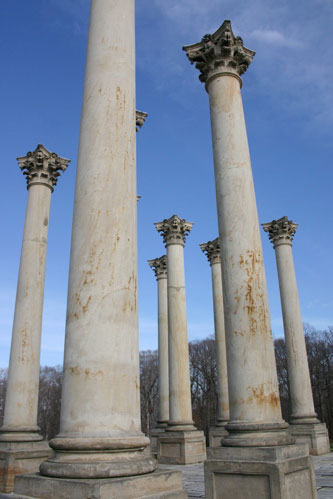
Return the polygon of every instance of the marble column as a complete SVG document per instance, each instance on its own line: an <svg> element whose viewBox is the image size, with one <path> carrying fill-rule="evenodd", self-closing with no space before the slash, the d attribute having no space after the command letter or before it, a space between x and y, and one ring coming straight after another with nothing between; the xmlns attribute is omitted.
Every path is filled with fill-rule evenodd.
<svg viewBox="0 0 333 499"><path fill-rule="evenodd" d="M216 425L209 430L209 447L215 447L220 446L221 439L225 437L228 433L225 428L230 418L229 407L227 363L224 318L223 299L223 293L220 250L219 239L216 239L200 245L201 249L206 255L211 267L212 283L214 318L215 339L216 353L217 381L217 385L218 399Z"/></svg>
<svg viewBox="0 0 333 499"><path fill-rule="evenodd" d="M157 452L157 439L160 434L165 432L169 418L169 384L168 361L168 314L167 291L167 256L163 255L162 257L147 261L149 265L153 269L158 285L158 345L159 373L158 377L159 383L159 414L156 428L151 433L151 444L153 452Z"/></svg>
<svg viewBox="0 0 333 499"><path fill-rule="evenodd" d="M292 251L292 242L298 226L285 216L269 223L262 224L264 231L267 232L275 250L278 274L287 355L288 375L291 406L291 417L289 430L291 434L295 436L297 442L308 442L311 454L318 455L328 453L330 449L328 434L325 424L320 423L315 412L303 327L295 272Z"/></svg>
<svg viewBox="0 0 333 499"><path fill-rule="evenodd" d="M0 491L9 492L13 490L15 474L38 470L40 462L51 454L51 450L40 434L37 424L38 397L40 362L40 353L47 243L51 195L61 172L65 171L69 161L49 151L42 145L38 145L34 152L28 152L26 156L18 158L19 167L27 179L28 197L17 289L8 377L7 389L3 425L0 429Z"/></svg>
<svg viewBox="0 0 333 499"><path fill-rule="evenodd" d="M157 231L161 233L167 250L168 298L169 355L169 419L165 436L160 436L158 444L158 458L160 462L174 464L186 464L203 461L205 457L205 445L203 432L197 431L193 424L192 416L188 337L187 326L185 285L184 260L184 250L185 240L194 225L174 215L169 218L155 224Z"/></svg>
<svg viewBox="0 0 333 499"><path fill-rule="evenodd" d="M282 419L264 268L254 187L241 94L241 78L252 61L255 52L244 47L242 39L233 35L230 21L225 21L213 35L205 35L200 42L184 48L191 63L195 63L209 96L215 175L217 205L221 250L228 371L230 422L226 427L230 434L222 440L222 447L210 449L205 467L206 497L218 497L215 489L219 488L219 498L232 497L232 490L239 486L239 496L271 498L269 489L281 490L288 486L292 497L310 497L309 490L315 495L314 474L306 446L293 446L294 439L287 432L288 425ZM235 466L235 472L232 477L226 471L229 466ZM268 470L268 462L277 473L273 476ZM248 468L251 477L246 476L245 463ZM293 467L293 477L286 474ZM278 493L273 497L283 497L283 493ZM303 472L307 477L301 480Z"/></svg>
<svg viewBox="0 0 333 499"><path fill-rule="evenodd" d="M52 489L53 497L142 497L169 494L173 497L183 497L180 473L155 471L156 463L152 457L148 438L141 432L137 294L136 143L134 0L92 0L91 5L76 181L69 276L60 427L60 432L50 443L56 454L40 466L41 475L18 477L14 491L32 497L48 497L47 491Z"/></svg>

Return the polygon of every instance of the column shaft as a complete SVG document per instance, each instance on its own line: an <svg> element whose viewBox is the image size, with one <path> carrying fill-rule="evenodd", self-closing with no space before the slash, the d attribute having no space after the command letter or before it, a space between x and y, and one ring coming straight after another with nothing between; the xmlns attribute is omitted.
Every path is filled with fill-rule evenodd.
<svg viewBox="0 0 333 499"><path fill-rule="evenodd" d="M302 321L294 266L292 252L292 248L290 244L282 244L275 247L279 282L285 337L287 352L288 374L292 413L291 416L292 423L298 423L317 422L314 406L305 341Z"/></svg>
<svg viewBox="0 0 333 499"><path fill-rule="evenodd" d="M167 247L168 265L168 312L169 334L169 394L170 400L169 413L170 421L169 419L170 430L176 431L178 424L182 431L189 425L191 430L193 429L189 364L189 355L187 325L184 264L184 259L183 246L180 244L169 244Z"/></svg>
<svg viewBox="0 0 333 499"><path fill-rule="evenodd" d="M168 314L167 291L167 277L157 279L158 285L158 344L159 366L159 425L165 425L169 419L169 389L168 356Z"/></svg>
<svg viewBox="0 0 333 499"><path fill-rule="evenodd" d="M263 260L251 166L244 118L239 79L233 76L223 75L211 79L207 84L209 96L214 158L217 204L221 249L225 319L227 339L228 375L231 423L255 424L259 422L273 424L282 422L278 387Z"/></svg>
<svg viewBox="0 0 333 499"><path fill-rule="evenodd" d="M150 441L141 433L138 340L137 293L136 165L135 50L134 0L92 0L88 42L75 195L68 295L60 433L50 444L60 453L41 466L41 472L49 476L93 478L132 475L152 471L155 466L149 454L144 455L143 450ZM62 450L73 453L70 466Z"/></svg>
<svg viewBox="0 0 333 499"><path fill-rule="evenodd" d="M214 314L215 337L216 351L217 373L218 402L217 413L217 426L224 426L229 420L230 415L229 410L228 377L227 370L226 342L225 339L224 312L223 305L223 292L222 281L221 264L220 262L214 263L212 262L211 266Z"/></svg>
<svg viewBox="0 0 333 499"><path fill-rule="evenodd" d="M51 189L43 185L32 185L29 189L22 247L16 299L10 358L4 420L2 431L27 432L25 436L12 434L13 439L39 440L43 438L38 433L34 435L28 432L37 432L38 387L39 383L40 357L40 347L44 290L48 228L51 194Z"/></svg>

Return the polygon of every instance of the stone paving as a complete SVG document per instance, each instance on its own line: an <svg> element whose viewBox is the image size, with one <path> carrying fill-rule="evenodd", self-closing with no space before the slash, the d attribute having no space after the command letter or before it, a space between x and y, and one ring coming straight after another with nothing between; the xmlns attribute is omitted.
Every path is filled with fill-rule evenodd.
<svg viewBox="0 0 333 499"><path fill-rule="evenodd" d="M313 458L315 470L318 494L318 499L333 499L333 455L332 451L329 455L319 456L314 456ZM165 469L175 469L183 471L183 487L187 490L189 498L205 498L204 483L204 477L203 464L197 464L193 465L178 466L162 465L158 466ZM235 495L233 499L242 499Z"/></svg>

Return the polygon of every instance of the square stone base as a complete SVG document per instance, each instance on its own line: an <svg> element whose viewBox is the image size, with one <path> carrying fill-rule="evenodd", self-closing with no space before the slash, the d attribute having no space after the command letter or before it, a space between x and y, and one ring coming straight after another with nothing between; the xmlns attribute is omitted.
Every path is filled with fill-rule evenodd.
<svg viewBox="0 0 333 499"><path fill-rule="evenodd" d="M330 443L327 429L325 423L320 423L318 424L290 424L288 429L291 434L295 437L297 443L307 443L309 446L309 450L310 454L318 456L321 455L326 454L330 452Z"/></svg>
<svg viewBox="0 0 333 499"><path fill-rule="evenodd" d="M221 439L225 437L228 433L225 427L220 426L222 427L211 427L209 430L209 447L220 447L221 445Z"/></svg>
<svg viewBox="0 0 333 499"><path fill-rule="evenodd" d="M156 457L158 450L158 438L161 434L165 434L165 428L156 428L152 430L150 436L150 440L151 450L154 456Z"/></svg>
<svg viewBox="0 0 333 499"><path fill-rule="evenodd" d="M41 440L43 441L27 442L10 442L0 441L0 492L4 492L8 493L13 492L15 475L38 472L39 470L40 463L53 455L53 452L49 446L47 441Z"/></svg>
<svg viewBox="0 0 333 499"><path fill-rule="evenodd" d="M48 499L136 499L142 498L157 499L167 498L178 499L186 499L188 496L187 492L182 488L182 473L179 471L170 470L157 471L143 475L109 479L61 479L41 476L40 474L22 475L16 477L15 482L14 494L10 495L0 494L0 498L17 499L21 498Z"/></svg>
<svg viewBox="0 0 333 499"><path fill-rule="evenodd" d="M165 464L178 464L182 465L187 464L191 464L203 462L206 458L206 448L204 432L196 430L197 431L185 431L187 432L177 431L172 432L168 431L158 437L158 462Z"/></svg>
<svg viewBox="0 0 333 499"><path fill-rule="evenodd" d="M313 499L317 498L315 479L312 460L308 453L307 445L289 445L273 447L228 447L212 448L207 450L207 460L204 465L206 499L229 499L233 498L250 499Z"/></svg>

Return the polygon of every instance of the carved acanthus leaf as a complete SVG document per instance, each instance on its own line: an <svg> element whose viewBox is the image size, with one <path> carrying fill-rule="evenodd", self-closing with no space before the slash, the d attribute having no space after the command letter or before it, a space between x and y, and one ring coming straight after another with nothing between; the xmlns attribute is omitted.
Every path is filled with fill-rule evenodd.
<svg viewBox="0 0 333 499"><path fill-rule="evenodd" d="M186 238L192 228L193 224L194 223L188 222L184 219L180 219L177 215L173 215L173 216L160 222L154 224L158 232L160 232L162 236L165 245L172 244L180 244L184 246Z"/></svg>
<svg viewBox="0 0 333 499"><path fill-rule="evenodd" d="M152 269L157 279L164 278L168 277L167 276L167 257L168 256L164 255L160 257L152 260L148 260L148 264Z"/></svg>
<svg viewBox="0 0 333 499"><path fill-rule="evenodd" d="M61 173L65 171L70 161L69 159L60 157L55 153L48 151L43 145L39 144L34 152L28 152L26 156L17 158L19 166L23 173L26 177L28 190L31 185L42 184L48 186L53 192L53 187L57 184L57 180Z"/></svg>
<svg viewBox="0 0 333 499"><path fill-rule="evenodd" d="M213 75L225 72L228 73L233 73L239 76L245 73L253 59L255 52L244 47L242 37L235 37L232 31L230 20L225 20L221 27L213 34L208 34L203 37L201 42L183 47L191 63L196 63L195 66L201 73L199 78L202 82L206 82Z"/></svg>
<svg viewBox="0 0 333 499"><path fill-rule="evenodd" d="M269 239L273 244L274 248L281 244L287 244L291 245L298 226L298 224L296 224L290 220L289 221L287 215L277 220L273 220L272 222L262 224L264 231L268 233Z"/></svg>
<svg viewBox="0 0 333 499"><path fill-rule="evenodd" d="M140 128L143 126L148 115L149 114L141 111L136 110L136 130L137 132L139 127Z"/></svg>
<svg viewBox="0 0 333 499"><path fill-rule="evenodd" d="M210 264L221 263L220 248L219 242L219 238L216 238L216 239L212 241L208 241L207 243L200 244L200 246L201 250L205 253Z"/></svg>

